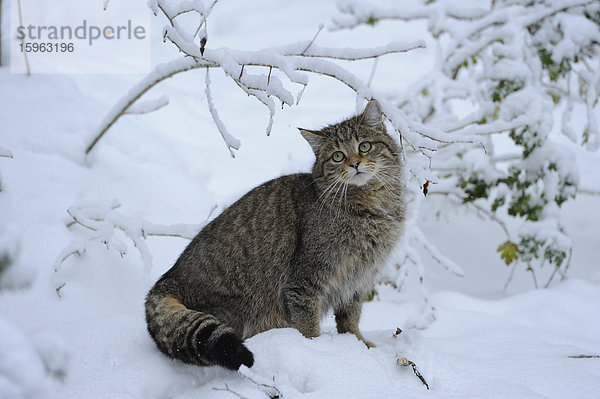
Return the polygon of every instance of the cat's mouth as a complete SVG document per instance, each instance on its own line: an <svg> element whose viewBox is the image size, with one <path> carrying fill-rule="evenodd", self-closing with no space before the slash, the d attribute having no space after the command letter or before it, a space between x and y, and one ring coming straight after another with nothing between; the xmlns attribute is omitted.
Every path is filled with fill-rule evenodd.
<svg viewBox="0 0 600 399"><path fill-rule="evenodd" d="M374 175L368 171L360 170L356 170L358 171L355 171L353 176L348 180L348 183L351 184L358 186L362 186L368 182L372 177Z"/></svg>

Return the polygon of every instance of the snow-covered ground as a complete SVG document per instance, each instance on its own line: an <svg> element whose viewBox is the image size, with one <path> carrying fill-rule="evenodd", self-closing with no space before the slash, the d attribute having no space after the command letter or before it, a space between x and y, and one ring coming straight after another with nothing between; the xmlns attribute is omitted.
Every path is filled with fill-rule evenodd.
<svg viewBox="0 0 600 399"><path fill-rule="evenodd" d="M150 237L146 240L153 268L146 274L140 253L122 232L113 233L110 249L69 223L68 209L110 209L116 201L121 205L112 212L132 226L141 220L159 225L202 224L255 185L280 175L309 170L314 155L295 129L299 126L313 130L354 113L354 92L327 78L312 77L299 106L278 110L270 138L264 134L269 114L261 104L245 95L221 73L211 73L213 100L230 132L243 143L233 160L211 120L204 93L204 70L183 73L148 92L148 100L167 95L171 104L152 114L122 117L87 159L82 154L106 112L142 75L11 75L7 67L0 67L0 156L0 175L0 258L7 254L12 263L0 280L0 398L234 398L369 398L416 397L597 398L600 391L600 196L581 195L564 206L565 221L575 249L568 279L543 290L534 290L527 272L517 271L507 294L501 291L509 273L495 251L502 236L493 225L462 212L438 213L440 197L427 196L421 227L431 241L465 270L462 280L429 261L424 282L430 307L426 305L417 278L411 273L402 292L378 286L379 295L365 306L360 328L377 347L369 350L351 335L337 335L331 315L323 322L323 336L308 341L293 329L272 330L247 340L257 363L237 373L218 368L200 368L171 361L158 352L145 329L143 299L150 286L175 260L188 241L182 238ZM311 39L321 23L328 23L336 12L335 3L322 1L285 2L236 0L219 3L209 21L210 46L255 49ZM372 86L382 91L400 90L425 71L434 51L430 48L382 58ZM317 42L324 46L368 47L394 40L419 40L422 26L416 24L399 38L393 23L383 23L376 31L366 27L347 32L322 32ZM600 154L584 151L565 141L577 153L582 187L600 191ZM172 45L161 43L162 20L153 26L153 64L178 57ZM410 367L396 364L403 357L413 361L431 388L427 390ZM346 65L366 81L372 61ZM63 258L82 246L77 237L86 237L86 253ZM572 358L581 355L596 355L591 358ZM393 337L398 326L404 331Z"/></svg>

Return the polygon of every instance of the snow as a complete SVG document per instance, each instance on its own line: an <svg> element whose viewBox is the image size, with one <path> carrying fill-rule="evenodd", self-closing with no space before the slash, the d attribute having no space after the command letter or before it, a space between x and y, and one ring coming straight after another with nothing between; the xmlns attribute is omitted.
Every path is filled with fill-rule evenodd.
<svg viewBox="0 0 600 399"><path fill-rule="evenodd" d="M497 258L496 247L507 238L497 225L454 206L447 196L433 194L441 185L430 184L430 194L424 197L418 184L411 185L407 233L393 258L403 266L389 265L384 272L397 287L378 285L374 300L365 303L360 329L377 347L369 350L352 335L336 333L332 314L322 321L322 336L308 340L292 329L272 330L248 339L247 345L255 354L256 364L237 373L218 368L199 368L172 361L159 353L146 331L143 309L144 295L156 279L169 268L197 230L252 187L280 175L309 170L314 156L295 128L315 129L348 116L356 108L356 93L336 81L291 69L270 77L289 89L289 81L302 82L293 93L300 105L275 111L273 97L284 93L277 85L269 98L263 90L252 92L260 101L251 100L219 70L210 70L212 101L228 131L243 143L233 160L214 125L205 94L205 70L193 71L194 59L184 59L171 44L161 42L164 21L155 22L152 32L155 73L149 77L122 75L11 75L6 67L0 67L0 183L0 258L10 258L8 270L0 275L0 398L234 398L236 393L250 399L279 395L285 398L469 398L496 397L595 398L600 388L600 359L568 357L600 354L600 283L598 235L600 197L580 195L560 209L565 236L556 235L555 214L549 214L545 225L519 224L513 228L534 231L575 250L567 279L542 290L532 290L531 276L524 268L516 270L508 292L501 291L511 271ZM220 56L231 42L241 49L276 48L297 42L289 51L302 51L320 24L338 16L334 3L311 0L277 5L261 0L251 6L240 0L217 3L208 25L207 56ZM371 76L372 62L340 62L349 73L339 74L365 95L396 91L412 84L427 86L428 78L415 82L435 62L435 47L380 58L371 85L359 86ZM532 155L531 163L553 160L589 190L600 190L597 174L600 154L587 152L560 134L560 124L539 126L559 144L538 149ZM309 50L315 54L349 46L366 50L399 39L392 24L373 30L322 32ZM502 129L524 114L551 112L545 103L531 104L515 95L487 126ZM152 88L148 98L159 98L131 106L86 159L85 148L125 104L145 93L142 88L171 72L177 75ZM468 18L475 10L440 1L431 4L458 18ZM384 110L403 130L410 121L384 101ZM305 65L336 74L335 60L309 61ZM412 361L428 383L428 391L409 366L398 365L400 357ZM280 31L248 29L250 19L260 26L270 20ZM245 59L237 59L226 72L238 77ZM248 79L268 73L259 67L245 67ZM460 136L481 133L474 128L459 129L462 121L453 121ZM551 179L539 186L549 197L556 190ZM483 154L466 153L465 162L482 162ZM586 110L573 107L573 120L584 118ZM424 132L443 125L439 120L421 127ZM414 146L432 144L415 133ZM434 182L433 174L424 168L421 175ZM540 281L553 271L547 267L541 270ZM414 25L416 39L426 25ZM496 142L499 153L508 146ZM271 136L263 134L267 122Z"/></svg>

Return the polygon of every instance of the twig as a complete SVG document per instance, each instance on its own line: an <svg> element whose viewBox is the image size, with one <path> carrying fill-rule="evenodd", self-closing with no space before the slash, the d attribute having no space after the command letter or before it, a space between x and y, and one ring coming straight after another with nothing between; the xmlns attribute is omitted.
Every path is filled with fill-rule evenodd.
<svg viewBox="0 0 600 399"><path fill-rule="evenodd" d="M503 292L506 292L508 287L511 282L516 268L519 263L518 261L515 261L510 271L509 276L506 282L505 283L503 290Z"/></svg>
<svg viewBox="0 0 600 399"><path fill-rule="evenodd" d="M217 391L224 391L232 393L232 394L241 399L250 399L232 390L228 387L227 383L225 383L225 388L221 388L213 387L212 390Z"/></svg>
<svg viewBox="0 0 600 399"><path fill-rule="evenodd" d="M547 282L544 286L544 289L548 288L550 285L555 276L560 268L560 266L556 265L552 273Z"/></svg>
<svg viewBox="0 0 600 399"><path fill-rule="evenodd" d="M60 266L70 257L74 255L76 255L80 257L82 256L82 251L76 250L68 253L64 256L57 262L55 264L54 271L57 272L58 272ZM85 250L86 249L82 250L85 251ZM58 289L57 292L58 294Z"/></svg>
<svg viewBox="0 0 600 399"><path fill-rule="evenodd" d="M256 382L255 380L241 373L238 374L242 376L242 377L254 384L258 387L261 388L266 388L275 391L275 395L271 395L271 393L265 392L269 397L273 399L276 398L283 398L283 395L279 389L275 386ZM273 377L273 381L275 379L274 375Z"/></svg>
<svg viewBox="0 0 600 399"><path fill-rule="evenodd" d="M570 249L569 247L569 252L567 262L564 271L561 272L559 269L559 272L561 276L561 280L564 280L566 277L566 275L572 259L573 250L572 246Z"/></svg>
<svg viewBox="0 0 600 399"><path fill-rule="evenodd" d="M511 240L511 236L509 232L508 228L505 223L492 213L481 206L473 202L467 202L467 204L482 214L484 214L488 219L497 223L502 229L507 237L508 240ZM464 199L458 194L453 192L443 191L430 191L428 195L440 195L453 196L457 199L462 201Z"/></svg>
<svg viewBox="0 0 600 399"><path fill-rule="evenodd" d="M375 57L374 60L369 77L367 81L367 87L370 87L376 73L377 68L379 60L379 57Z"/></svg>
<svg viewBox="0 0 600 399"><path fill-rule="evenodd" d="M417 368L414 362L411 361L403 357L404 358L401 358L397 359L397 364L401 365L402 366L411 366L414 373L419 379L425 387L429 390L430 388L428 384L422 375Z"/></svg>
<svg viewBox="0 0 600 399"><path fill-rule="evenodd" d="M0 157L4 157L6 158L13 159L13 155L11 151L8 150L1 147L0 148Z"/></svg>
<svg viewBox="0 0 600 399"><path fill-rule="evenodd" d="M304 49L301 54L302 55L304 55L308 49L312 46L315 41L317 37L324 27L324 24L320 24L317 31L312 39L309 43Z"/></svg>
<svg viewBox="0 0 600 399"><path fill-rule="evenodd" d="M79 220L75 215L73 215L70 209L67 209L67 213L73 218L73 222L67 224L67 227L71 227L74 223L76 223L88 229L93 231L97 231L97 229L87 225Z"/></svg>
<svg viewBox="0 0 600 399"><path fill-rule="evenodd" d="M575 359L596 359L600 358L600 355L586 355L582 354L580 355L572 355L568 356L568 358Z"/></svg>
<svg viewBox="0 0 600 399"><path fill-rule="evenodd" d="M59 298L63 298L62 297L60 293L60 291L66 284L67 283L62 283L62 284L58 286L55 290Z"/></svg>
<svg viewBox="0 0 600 399"><path fill-rule="evenodd" d="M531 263L529 261L527 264L527 268L526 270L531 272L531 273L535 288L537 289L539 288L537 280L534 269L531 267Z"/></svg>

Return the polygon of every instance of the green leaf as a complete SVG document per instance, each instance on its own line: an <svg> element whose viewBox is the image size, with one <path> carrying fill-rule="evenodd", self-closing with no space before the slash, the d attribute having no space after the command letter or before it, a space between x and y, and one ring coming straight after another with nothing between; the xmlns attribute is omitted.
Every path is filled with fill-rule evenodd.
<svg viewBox="0 0 600 399"><path fill-rule="evenodd" d="M506 265L509 265L518 258L518 248L516 244L510 241L506 241L506 242L499 246L497 250L500 254L501 259L503 259Z"/></svg>

